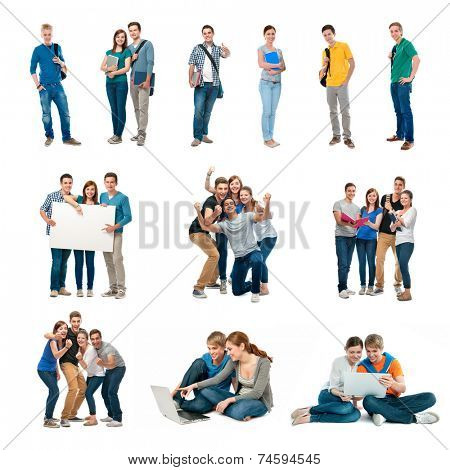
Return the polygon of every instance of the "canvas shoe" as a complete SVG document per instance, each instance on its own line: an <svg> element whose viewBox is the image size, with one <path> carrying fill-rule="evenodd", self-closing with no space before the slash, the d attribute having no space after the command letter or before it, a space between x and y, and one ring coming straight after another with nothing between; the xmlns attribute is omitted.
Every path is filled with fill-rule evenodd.
<svg viewBox="0 0 450 470"><path fill-rule="evenodd" d="M372 419L373 423L377 426L381 426L385 421L386 423L386 419L383 415L374 413L372 416Z"/></svg>
<svg viewBox="0 0 450 470"><path fill-rule="evenodd" d="M382 288L375 288L371 294L369 295L375 296L380 295L384 293L384 289Z"/></svg>
<svg viewBox="0 0 450 470"><path fill-rule="evenodd" d="M111 289L109 289L100 295L103 297L115 297L117 295L118 291L110 288Z"/></svg>
<svg viewBox="0 0 450 470"><path fill-rule="evenodd" d="M52 290L50 293L50 297L58 297L59 294L57 290Z"/></svg>
<svg viewBox="0 0 450 470"><path fill-rule="evenodd" d="M191 144L192 147L196 147L200 145L201 143L202 142L198 139L194 139Z"/></svg>
<svg viewBox="0 0 450 470"><path fill-rule="evenodd" d="M100 419L101 422L108 423L113 421L114 420L110 417L108 416L105 418Z"/></svg>
<svg viewBox="0 0 450 470"><path fill-rule="evenodd" d="M83 291L82 289L78 289L77 292L77 297L83 297L84 295Z"/></svg>
<svg viewBox="0 0 450 470"><path fill-rule="evenodd" d="M84 420L76 416L75 417L69 418L68 421L73 422L83 422Z"/></svg>
<svg viewBox="0 0 450 470"><path fill-rule="evenodd" d="M220 294L227 294L227 281L225 280L221 280L220 285Z"/></svg>
<svg viewBox="0 0 450 470"><path fill-rule="evenodd" d="M355 291L353 291L350 289L346 289L347 294L350 295L355 295Z"/></svg>
<svg viewBox="0 0 450 470"><path fill-rule="evenodd" d="M93 297L94 295L93 291L92 289L88 289L87 292L87 297Z"/></svg>
<svg viewBox="0 0 450 470"><path fill-rule="evenodd" d="M144 146L145 144L145 136L141 134L139 134L137 141L137 145L140 146Z"/></svg>
<svg viewBox="0 0 450 470"><path fill-rule="evenodd" d="M57 422L51 419L45 419L44 422L43 426L45 427L52 428L60 428L60 424Z"/></svg>
<svg viewBox="0 0 450 470"><path fill-rule="evenodd" d="M122 422L114 421L116 420L112 420L105 425L108 427L121 427L123 426Z"/></svg>
<svg viewBox="0 0 450 470"><path fill-rule="evenodd" d="M348 299L349 297L349 295L346 290L341 290L343 291L339 292L339 297L343 299Z"/></svg>
<svg viewBox="0 0 450 470"><path fill-rule="evenodd" d="M68 296L72 295L71 294L71 292L67 291L68 290L64 287L61 287L59 291L59 295Z"/></svg>
<svg viewBox="0 0 450 470"><path fill-rule="evenodd" d="M132 141L135 142L138 140L138 136L140 135L137 134L129 139Z"/></svg>
<svg viewBox="0 0 450 470"><path fill-rule="evenodd" d="M415 414L416 422L416 423L421 424L433 424L439 421L439 415L433 412L423 412Z"/></svg>
<svg viewBox="0 0 450 470"><path fill-rule="evenodd" d="M207 298L207 296L203 290L193 290L192 295L196 298Z"/></svg>
<svg viewBox="0 0 450 470"><path fill-rule="evenodd" d="M60 423L61 427L70 427L70 423L69 420L65 419L61 419Z"/></svg>
<svg viewBox="0 0 450 470"><path fill-rule="evenodd" d="M218 289L220 288L220 284L218 284L217 282L212 284L207 284L205 287L209 289Z"/></svg>
<svg viewBox="0 0 450 470"><path fill-rule="evenodd" d="M260 300L260 294L258 293L252 293L251 298L251 302L254 303L259 302Z"/></svg>
<svg viewBox="0 0 450 470"><path fill-rule="evenodd" d="M119 289L116 295L115 294L115 299L121 299L125 298L126 294L124 289Z"/></svg>
<svg viewBox="0 0 450 470"><path fill-rule="evenodd" d="M364 295L366 294L366 290L365 286L362 286L359 291L359 293L358 291L359 295Z"/></svg>
<svg viewBox="0 0 450 470"><path fill-rule="evenodd" d="M367 292L366 290L366 295L373 295L374 290L373 287L368 287Z"/></svg>

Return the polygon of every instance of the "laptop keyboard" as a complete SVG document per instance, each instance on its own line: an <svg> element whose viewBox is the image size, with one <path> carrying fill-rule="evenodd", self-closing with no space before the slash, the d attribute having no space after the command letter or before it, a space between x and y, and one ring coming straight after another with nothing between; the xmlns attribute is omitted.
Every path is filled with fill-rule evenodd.
<svg viewBox="0 0 450 470"><path fill-rule="evenodd" d="M187 412L182 410L178 411L178 412L179 417L188 421L192 421L191 422L195 421L199 421L203 420L208 417L197 413Z"/></svg>

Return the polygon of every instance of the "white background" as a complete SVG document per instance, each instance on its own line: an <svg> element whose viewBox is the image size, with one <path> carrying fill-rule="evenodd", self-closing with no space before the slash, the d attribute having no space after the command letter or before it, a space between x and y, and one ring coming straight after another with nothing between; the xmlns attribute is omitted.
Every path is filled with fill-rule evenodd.
<svg viewBox="0 0 450 470"><path fill-rule="evenodd" d="M261 1L232 4L205 2L93 2L66 5L50 0L44 3L6 2L6 6L37 36L41 22L51 23L72 74L63 82L69 101L73 136L84 143L79 149L61 145L58 114L53 112L56 139L50 148L45 148L38 95L29 76L29 59L37 42L5 9L0 9L1 30L9 53L4 54L1 80L3 176L2 285L3 357L1 441L1 460L12 465L127 468L127 456L192 455L243 456L255 463L258 453L321 453L322 468L398 466L441 467L448 455L437 439L448 447L448 375L446 368L448 333L448 219L446 212L449 167L446 141L448 132L448 9L413 41L422 60L411 97L415 121L416 147L405 154L384 139L394 131L395 119L389 91L389 68L372 80L387 64L387 55L393 44L388 31L390 21L402 21L408 40L421 31L445 5L440 2L378 2L376 6L355 2L274 3ZM204 262L203 254L187 242L187 229L194 215L188 204L208 197L202 187L208 165L216 165L215 176L237 174L258 193L268 190L285 213L274 207L274 224L284 240L269 258L271 294L253 306L248 295L241 298L211 292L207 300L192 299L191 290ZM105 171L119 173L119 189L130 197L134 221L124 229L124 252L128 288L126 300L104 299L98 295L108 286L102 255L96 257L95 298L49 298L50 250L39 208L48 193L57 189L59 176L67 171L74 176L74 192L80 191L85 181L92 178L101 186ZM398 303L390 286L393 276L392 256L387 255L385 295L338 300L332 203L343 196L344 183L352 180L357 186L357 203L362 205L366 189L374 185L382 194L390 191L395 176L404 175L418 211L415 251L410 262L413 302ZM405 372L407 393L434 391L441 421L429 428L388 424L377 429L364 414L360 422L348 425L313 424L291 428L289 414L296 407L314 404L334 358L343 353L341 344L351 335L364 336L375 331L385 336L386 349L400 360ZM81 310L84 328L100 328L106 341L112 340L127 362L127 372L119 393L125 417L123 429L80 426L56 430L42 428L42 410L47 393L35 370L45 344L42 334L73 310ZM210 422L183 427L162 418L151 395L150 384L174 386L192 360L205 351L204 340L213 329L246 331L254 342L274 356L271 378L275 404L271 414L246 424L213 415ZM129 142L127 132L122 145L112 146L105 142L112 133L103 74L98 70L105 51L111 47L113 31L133 20L142 21L144 37L153 41L156 56L157 90L150 102L150 124L146 150ZM349 42L357 66L350 84L351 105L352 127L356 149L351 151L342 145L329 149L328 109L324 90L317 81L321 50L325 47L320 28L330 21L337 29L336 39ZM207 22L216 28L216 43L225 42L233 55L220 64L226 98L216 102L209 132L215 143L192 149L193 92L187 86L187 62L193 45L201 41L201 26ZM274 137L282 143L276 150L262 146L256 48L263 43L262 29L269 22L277 27L277 45L283 50L286 66ZM140 218L139 201L150 201L158 206L157 230L142 227L152 217L152 209ZM310 203L301 225L308 244L306 248L292 227L305 201ZM358 288L356 252L349 279L352 288ZM67 276L67 287L75 292L72 257ZM135 122L129 98L127 126L135 132ZM102 402L96 394L99 418L105 413ZM185 203L177 217L174 204ZM57 404L56 416L63 405L64 393ZM144 250L144 241L155 246ZM87 415L84 404L79 416Z"/></svg>

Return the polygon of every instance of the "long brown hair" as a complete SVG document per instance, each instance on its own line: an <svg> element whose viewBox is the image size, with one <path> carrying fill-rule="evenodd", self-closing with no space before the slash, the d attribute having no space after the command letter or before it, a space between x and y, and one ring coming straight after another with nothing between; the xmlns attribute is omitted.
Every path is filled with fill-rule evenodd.
<svg viewBox="0 0 450 470"><path fill-rule="evenodd" d="M265 351L261 350L255 345L251 343L248 337L245 333L239 331L235 331L228 335L227 340L228 341L237 346L244 344L245 349L249 354L253 354L259 357L266 358L272 363L272 358L268 356L268 355Z"/></svg>
<svg viewBox="0 0 450 470"><path fill-rule="evenodd" d="M366 193L366 198L365 196L366 202L366 208L368 213L370 204L368 200L368 195L372 193L374 191L377 197L374 203L374 210L378 209L380 207L379 202L379 195L378 191L374 188L369 188Z"/></svg>
<svg viewBox="0 0 450 470"><path fill-rule="evenodd" d="M82 204L86 204L87 198L86 194L85 193L86 188L90 186L94 186L95 190L95 191L93 198L92 197L94 204L97 204L98 202L98 189L96 184L94 181L88 180L84 185L82 193Z"/></svg>
<svg viewBox="0 0 450 470"><path fill-rule="evenodd" d="M68 329L68 326L66 322L64 321L59 321L57 322L56 322L53 328L53 334L55 334L59 328L63 325L66 325Z"/></svg>
<svg viewBox="0 0 450 470"><path fill-rule="evenodd" d="M118 29L114 34L113 39L113 43L112 52L116 52L117 47L116 38L119 34L123 33L125 36L125 40L123 45L121 46L123 52L127 47L127 33L122 29Z"/></svg>
<svg viewBox="0 0 450 470"><path fill-rule="evenodd" d="M242 189L243 185L242 181L240 177L236 175L232 175L228 180L229 187L234 180L238 180L240 184L240 188L239 192ZM231 193L231 190L228 191Z"/></svg>
<svg viewBox="0 0 450 470"><path fill-rule="evenodd" d="M254 211L256 203L257 203L253 197L252 189L248 186L242 186L239 192L239 197L241 192L242 191L246 191L250 194L251 198L250 203L250 211Z"/></svg>

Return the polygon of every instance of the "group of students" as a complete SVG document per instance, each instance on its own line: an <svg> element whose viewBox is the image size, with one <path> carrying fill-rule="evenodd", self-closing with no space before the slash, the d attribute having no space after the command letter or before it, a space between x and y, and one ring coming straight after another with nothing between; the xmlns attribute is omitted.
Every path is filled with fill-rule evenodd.
<svg viewBox="0 0 450 470"><path fill-rule="evenodd" d="M101 64L101 71L106 75L106 90L111 109L113 128L113 136L108 139L109 144L120 144L126 121L126 104L128 92L127 72L130 72L130 91L137 123L137 134L130 139L140 146L144 146L147 133L149 98L153 93L155 80L154 69L154 49L151 42L141 38L141 24L132 21L128 26L128 33L132 42L128 44L127 32L121 28L114 33L112 49L107 50ZM194 89L193 148L203 143L214 143L209 136L209 122L216 99L224 95L220 74L220 59L230 57L230 49L223 44L219 46L214 43L214 27L205 24L202 28L203 42L194 47L189 58L189 86ZM60 45L52 42L53 27L47 23L40 26L43 43L34 49L31 60L30 72L39 93L46 139L45 145L49 146L54 138L51 114L51 102L56 103L60 116L63 142L72 145L81 144L70 135L70 120L66 95L61 84L67 73L67 68ZM328 46L322 53L322 67L319 72L320 83L325 86L333 135L329 145L335 145L341 141L338 105L342 119L342 134L345 145L350 148L354 148L350 127L350 102L348 85L355 68L355 60L347 43L336 41L334 27L328 24L322 27L322 34ZM408 150L414 146L414 130L410 99L412 84L418 69L420 61L413 44L404 38L402 25L397 21L389 25L390 35L396 43L389 55L391 62L391 94L397 121L396 133L386 140L390 142L403 141L401 150ZM257 49L258 66L262 69L259 88L263 109L261 123L264 145L273 149L280 144L273 138L276 112L281 92L281 74L287 69L282 51L275 46L276 28L270 24L263 28L264 44ZM36 72L39 64L40 77Z"/></svg>
<svg viewBox="0 0 450 470"><path fill-rule="evenodd" d="M118 395L118 391L126 370L125 362L116 348L111 344L104 341L101 332L97 329L92 329L89 333L81 327L81 314L74 310L69 317L70 328L64 320L56 322L51 332L44 334L47 341L41 358L37 367L37 373L48 389L44 419L44 426L49 428L70 427L72 423L82 423L86 426L93 426L98 424L94 394L101 385L101 393L107 412L107 417L99 420L109 427L122 427L122 412ZM67 382L67 393L60 419L54 417L54 410L59 397L58 381L60 380L60 369ZM89 415L84 419L76 416L85 398L88 405ZM83 376L83 370L86 374L87 378Z"/></svg>
<svg viewBox="0 0 450 470"><path fill-rule="evenodd" d="M250 186L244 186L240 177L235 174L228 179L224 177L217 177L213 186L209 183L214 168L210 168L207 173L205 187L212 195L207 198L203 204L195 203L197 216L191 224L189 230L189 237L192 243L196 245L208 256L201 273L194 287L193 294L194 298L206 298L205 288L220 289L221 294L227 294L227 263L228 241L234 254L235 259L230 277L233 295L239 296L251 291L251 302L258 302L261 295L268 295L268 270L266 261L277 241L277 233L271 222L270 201L272 196L266 192L262 202L255 201ZM245 280L250 269L251 271L251 281ZM216 234L215 240L211 239L210 231ZM216 283L220 276L220 284Z"/></svg>
<svg viewBox="0 0 450 470"><path fill-rule="evenodd" d="M40 215L47 225L45 234L50 235L51 228L58 224L52 217L53 202L69 203L82 217L83 213L82 204L86 205L115 206L115 225L107 224L104 229L107 233L114 233L113 252L103 252L109 279L109 289L102 293L102 297L113 297L117 299L122 299L126 296L125 275L122 251L124 226L133 220L128 196L117 190L118 178L117 173L109 172L104 175L104 184L106 191L99 195L97 184L91 180L87 181L84 185L80 195L72 195L73 177L69 174L63 174L60 178L60 189L48 194L40 209ZM67 296L72 295L66 288L66 282L67 265L72 249L51 248L52 259L50 289L50 297ZM84 297L83 284L83 271L84 261L86 262L87 276L87 297L92 297L95 271L94 261L95 251L74 250L75 264L75 274L78 297Z"/></svg>
<svg viewBox="0 0 450 470"><path fill-rule="evenodd" d="M374 188L367 189L364 206L360 207L353 202L356 192L356 185L348 182L345 186L345 198L334 203L333 212L336 224L335 231L335 240L338 265L338 290L340 298L347 299L356 292L349 289L347 284L353 253L356 245L359 262L360 286L359 294L375 296L384 293L384 265L386 253L391 247L395 261L395 279L394 288L399 301L412 301L411 290L411 277L409 271L409 262L414 250L414 229L418 211L412 206L413 194L410 190L405 189L406 179L398 175L394 181L393 193L384 195L380 200L378 191ZM366 282L366 267L368 267L368 282ZM403 281L404 291L401 287Z"/></svg>
<svg viewBox="0 0 450 470"><path fill-rule="evenodd" d="M399 361L390 354L384 351L384 340L379 334L369 334L363 343L368 357L362 360L363 342L359 337L352 337L347 340L345 347L345 356L336 358L333 362L329 378L320 391L317 405L296 409L291 415L294 425L316 422L329 423L348 423L358 421L362 415L357 402L362 400L363 407L371 417L374 424L379 426L386 422L409 424L413 423L424 424L433 424L439 420L439 416L434 412L425 411L432 407L436 402L435 394L427 392L404 396L406 389L404 374ZM377 379L386 390L386 397L380 398L370 395L363 397L346 396L344 392L344 379L346 373L361 373L384 374Z"/></svg>

